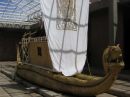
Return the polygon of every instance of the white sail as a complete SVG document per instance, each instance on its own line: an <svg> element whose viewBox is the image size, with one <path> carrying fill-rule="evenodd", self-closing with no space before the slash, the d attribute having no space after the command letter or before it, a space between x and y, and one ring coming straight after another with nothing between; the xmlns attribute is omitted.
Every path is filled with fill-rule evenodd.
<svg viewBox="0 0 130 97"><path fill-rule="evenodd" d="M48 41L49 49L53 65L53 66L58 72L62 72L65 76L69 76L82 72L84 65L85 65L87 48L87 38L88 22L89 4L89 0L40 0L41 2L41 6L44 24Z"/></svg>

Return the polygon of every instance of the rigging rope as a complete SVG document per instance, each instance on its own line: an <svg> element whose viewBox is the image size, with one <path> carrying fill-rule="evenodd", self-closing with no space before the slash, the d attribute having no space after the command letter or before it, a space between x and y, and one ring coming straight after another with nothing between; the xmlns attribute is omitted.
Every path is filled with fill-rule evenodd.
<svg viewBox="0 0 130 97"><path fill-rule="evenodd" d="M47 35L46 36L48 40L49 35L49 31L51 24L50 26L51 22L51 19L49 19L48 27L47 31ZM52 16L52 13L54 5L54 0L53 1L51 8L50 17ZM45 23L46 23L46 22L45 21Z"/></svg>
<svg viewBox="0 0 130 97"><path fill-rule="evenodd" d="M80 28L78 27L77 42L76 47L76 53L78 50L78 46L79 36L79 32ZM81 20L82 12L83 0L82 1L80 13L79 22L80 25ZM75 67L78 73L77 62L77 53L75 56Z"/></svg>
<svg viewBox="0 0 130 97"><path fill-rule="evenodd" d="M61 54L60 58L59 71L61 68L61 64L63 52L64 43L66 31L67 23L67 22L66 20L64 30L62 43ZM69 1L69 3L67 9L67 14L65 19L68 19L69 12L70 6L70 0Z"/></svg>
<svg viewBox="0 0 130 97"><path fill-rule="evenodd" d="M92 75L92 74L89 62L88 61L88 57L86 57L86 62L88 67L89 75L93 76Z"/></svg>

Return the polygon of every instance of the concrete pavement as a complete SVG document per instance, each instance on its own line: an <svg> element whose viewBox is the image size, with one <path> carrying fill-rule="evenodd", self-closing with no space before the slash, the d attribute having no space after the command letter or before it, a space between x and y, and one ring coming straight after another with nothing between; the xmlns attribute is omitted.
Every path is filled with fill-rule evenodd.
<svg viewBox="0 0 130 97"><path fill-rule="evenodd" d="M5 75L1 73L0 74L0 97L42 97L42 96L34 92L31 92L26 89L26 87L24 87L16 82L15 82L9 78Z"/></svg>

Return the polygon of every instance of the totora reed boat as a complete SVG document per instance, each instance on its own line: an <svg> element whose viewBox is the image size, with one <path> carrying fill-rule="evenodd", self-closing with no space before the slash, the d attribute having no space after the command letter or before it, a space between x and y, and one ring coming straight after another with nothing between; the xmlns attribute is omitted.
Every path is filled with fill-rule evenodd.
<svg viewBox="0 0 130 97"><path fill-rule="evenodd" d="M103 59L102 57L104 69L106 73L104 77L100 77L83 74L82 73L85 64L87 52L87 36L88 22L89 4L89 0L41 0L41 7L45 30L46 32L46 37L41 36L39 37L32 37L31 35L35 33L25 33L25 34L22 39L17 48L17 64L18 62L16 74L21 77L31 82L52 90L60 92L74 95L79 96L92 96L108 91L117 77L119 72L124 66L124 64L122 56L122 52L119 46L119 45L108 46L104 51L103 54Z"/></svg>

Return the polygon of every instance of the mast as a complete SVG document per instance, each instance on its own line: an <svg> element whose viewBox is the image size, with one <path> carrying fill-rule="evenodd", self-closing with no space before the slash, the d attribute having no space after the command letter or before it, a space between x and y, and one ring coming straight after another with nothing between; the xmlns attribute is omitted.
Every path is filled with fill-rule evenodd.
<svg viewBox="0 0 130 97"><path fill-rule="evenodd" d="M118 3L117 5L118 1L119 0L109 0L109 44L111 45L115 44L116 40L117 27L118 23Z"/></svg>

